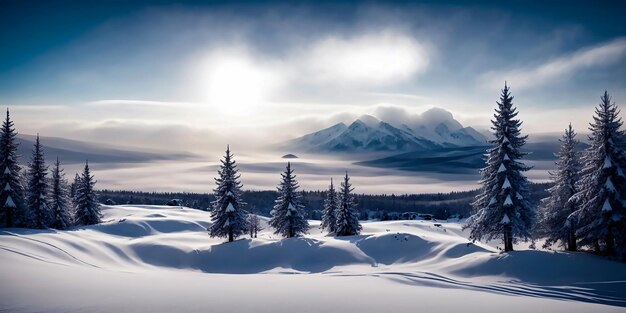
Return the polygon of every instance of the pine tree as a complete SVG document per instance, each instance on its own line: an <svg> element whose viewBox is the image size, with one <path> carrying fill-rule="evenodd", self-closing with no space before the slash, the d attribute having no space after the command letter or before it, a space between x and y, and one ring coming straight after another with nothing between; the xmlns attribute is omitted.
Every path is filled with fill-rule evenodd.
<svg viewBox="0 0 626 313"><path fill-rule="evenodd" d="M29 225L34 228L48 228L52 216L48 201L48 190L49 188L47 175L49 170L45 164L43 149L40 143L39 135L37 135L32 158L28 170L28 180L27 199L28 213L30 220Z"/></svg>
<svg viewBox="0 0 626 313"><path fill-rule="evenodd" d="M256 210L251 210L253 211L248 214L248 226L250 238L257 238L258 232L264 229L261 226L260 219L258 215L256 214Z"/></svg>
<svg viewBox="0 0 626 313"><path fill-rule="evenodd" d="M279 234L285 237L294 237L308 233L309 225L305 216L304 207L302 204L302 195L297 190L299 186L294 175L289 162L288 163L285 172L281 174L282 179L277 189L279 194L278 199L274 202L276 203L271 213L272 216L269 223L275 230L275 234Z"/></svg>
<svg viewBox="0 0 626 313"><path fill-rule="evenodd" d="M76 173L73 181L70 186L70 196L73 202L76 198L76 191L77 187L80 183L80 177L78 173Z"/></svg>
<svg viewBox="0 0 626 313"><path fill-rule="evenodd" d="M469 217L464 228L471 228L470 239L475 240L501 238L504 244L504 251L512 251L514 242L519 238L527 240L532 236L530 232L534 219L534 209L529 201L529 193L528 180L522 173L532 168L518 161L527 154L520 151L526 141L527 136L522 136L520 132L521 121L517 119L518 111L513 105L513 98L510 94L509 88L505 83L492 124L495 139L489 142L495 146L489 150L486 159L487 166L481 170L481 188L473 204L474 214Z"/></svg>
<svg viewBox="0 0 626 313"><path fill-rule="evenodd" d="M237 167L229 148L228 146L225 155L218 172L219 177L215 179L217 186L214 190L216 200L212 202L211 214L212 222L209 231L211 237L227 237L230 243L236 238L246 233L248 229L247 220L247 213L241 208L246 204L241 201L241 190L242 186Z"/></svg>
<svg viewBox="0 0 626 313"><path fill-rule="evenodd" d="M21 168L18 161L19 157L18 152L17 132L15 131L14 124L10 119L9 109L7 109L6 117L0 130L0 169L2 173L0 176L0 188L2 188L0 192L0 227L6 227L25 226L26 220L26 206L24 198L24 191L21 180Z"/></svg>
<svg viewBox="0 0 626 313"><path fill-rule="evenodd" d="M72 203L68 191L68 184L65 178L65 175L60 167L60 164L58 156L52 174L52 184L50 202L50 206L52 210L52 218L49 226L56 229L64 229L72 225L71 207Z"/></svg>
<svg viewBox="0 0 626 313"><path fill-rule="evenodd" d="M324 202L322 221L321 225L323 229L328 230L329 233L334 234L336 231L336 216L339 204L338 202L337 193L334 187L333 182L331 178L330 186L326 194L326 198Z"/></svg>
<svg viewBox="0 0 626 313"><path fill-rule="evenodd" d="M92 176L87 161L83 172L76 187L75 212L75 223L78 225L93 225L101 222L101 217L100 206L97 200L97 195L95 191L95 186L96 182L93 175Z"/></svg>
<svg viewBox="0 0 626 313"><path fill-rule="evenodd" d="M580 179L577 185L578 191L571 200L580 206L571 216L578 226L577 234L580 245L593 247L607 255L614 255L619 254L626 259L626 213L623 200L626 199L626 158L624 151L626 142L624 130L620 130L622 123L616 103L611 103L610 95L605 91L600 104L595 110L594 122L590 124L590 147L585 150L582 160L583 166Z"/></svg>
<svg viewBox="0 0 626 313"><path fill-rule="evenodd" d="M578 142L575 138L576 134L570 124L562 139L559 139L561 146L559 152L554 155L559 159L555 162L557 168L555 172L550 173L554 186L548 189L550 196L541 200L538 225L538 234L547 238L543 248L547 248L556 242L560 242L568 251L576 251L576 227L567 217L576 210L575 203L569 200L577 191L576 184L579 179L580 165L579 154L576 150Z"/></svg>
<svg viewBox="0 0 626 313"><path fill-rule="evenodd" d="M335 228L337 236L347 236L358 235L362 228L358 220L359 214L356 208L356 202L352 193L354 189L349 181L348 173L347 172L342 183L339 195L339 205L335 213L336 224Z"/></svg>

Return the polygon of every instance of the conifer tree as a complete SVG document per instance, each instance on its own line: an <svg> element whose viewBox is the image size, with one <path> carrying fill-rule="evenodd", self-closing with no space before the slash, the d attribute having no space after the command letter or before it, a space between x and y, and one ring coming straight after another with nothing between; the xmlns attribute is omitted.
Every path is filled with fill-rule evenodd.
<svg viewBox="0 0 626 313"><path fill-rule="evenodd" d="M218 171L218 176L215 180L217 186L214 190L216 200L212 202L211 215L212 223L208 230L211 237L228 237L228 241L231 242L236 238L246 233L248 229L247 218L247 213L241 208L246 204L241 201L241 190L242 186L236 163L232 155L228 146L223 160L221 160L221 165Z"/></svg>
<svg viewBox="0 0 626 313"><path fill-rule="evenodd" d="M476 240L502 238L505 251L512 251L514 242L519 238L526 240L530 239L531 235L530 231L534 220L534 209L529 201L529 193L528 180L522 173L532 168L519 161L527 154L520 151L526 141L527 136L522 136L520 132L521 121L517 119L518 111L513 105L513 98L510 94L509 87L505 84L500 99L497 103L498 107L495 111L492 129L495 138L489 142L495 146L488 150L486 160L487 166L481 170L481 188L472 205L475 213L469 217L464 228L471 228L470 239Z"/></svg>
<svg viewBox="0 0 626 313"><path fill-rule="evenodd" d="M271 213L272 216L269 223L275 230L275 234L279 234L285 237L293 237L302 235L308 233L309 225L305 215L304 208L302 204L302 194L297 190L299 187L289 161L288 163L285 172L281 174L282 179L277 189L279 194L278 199L274 202L276 203Z"/></svg>
<svg viewBox="0 0 626 313"><path fill-rule="evenodd" d="M50 203L52 214L50 225L51 228L60 229L64 229L72 225L71 207L72 203L68 191L68 184L62 169L60 168L60 164L58 156L52 174L52 183Z"/></svg>
<svg viewBox="0 0 626 313"><path fill-rule="evenodd" d="M330 185L326 194L326 198L324 202L323 212L321 225L322 229L328 230L329 233L334 234L336 231L336 216L339 205L337 194L333 184L332 177L331 180Z"/></svg>
<svg viewBox="0 0 626 313"><path fill-rule="evenodd" d="M80 181L80 177L78 173L76 173L73 181L70 186L70 196L73 202L74 200L75 202L76 192L77 186L78 186Z"/></svg>
<svg viewBox="0 0 626 313"><path fill-rule="evenodd" d="M623 126L616 103L612 103L609 94L605 91L600 104L595 110L594 122L589 125L591 133L589 137L590 145L585 151L582 158L583 168L581 172L581 178L577 184L578 192L572 197L572 201L579 205L577 210L571 216L578 226L577 234L580 245L592 247L599 251L612 256L618 254L626 259L626 210L623 202L626 198L626 158L624 150L626 143L624 130L619 129Z"/></svg>
<svg viewBox="0 0 626 313"><path fill-rule="evenodd" d="M250 238L257 238L258 232L262 230L260 219L258 215L256 214L255 210L251 210L253 211L248 214L248 226Z"/></svg>
<svg viewBox="0 0 626 313"><path fill-rule="evenodd" d="M37 135L32 158L28 170L28 176L27 202L30 227L37 228L48 228L51 218L51 211L48 202L48 191L49 187L48 182L48 169L45 163L43 149L41 145L39 135Z"/></svg>
<svg viewBox="0 0 626 313"><path fill-rule="evenodd" d="M92 225L100 223L102 215L101 216L100 205L97 201L97 195L95 191L95 187L96 181L90 171L88 162L86 162L83 172L76 187L75 212L75 224L80 225Z"/></svg>
<svg viewBox="0 0 626 313"><path fill-rule="evenodd" d="M335 228L337 236L347 236L358 235L362 228L358 219L359 214L356 208L356 202L352 193L354 189L349 181L349 179L347 171L344 180L341 184L341 188L339 194L339 205L336 211L335 218L336 227Z"/></svg>
<svg viewBox="0 0 626 313"><path fill-rule="evenodd" d="M550 172L551 179L555 184L547 190L551 194L548 198L542 199L538 216L539 220L537 224L538 234L547 238L543 248L548 248L557 241L569 251L577 251L576 238L576 227L567 217L576 210L575 203L569 200L577 191L576 184L579 178L580 166L579 154L576 149L578 142L575 138L576 134L570 123L562 139L559 139L561 146L559 152L554 155L559 159L555 162L556 166L556 172Z"/></svg>
<svg viewBox="0 0 626 313"><path fill-rule="evenodd" d="M9 110L7 108L6 117L0 130L0 172L0 211L0 227L7 227L26 226L26 205L24 197L24 191L21 180L21 169L19 162L17 135L14 125L10 118Z"/></svg>

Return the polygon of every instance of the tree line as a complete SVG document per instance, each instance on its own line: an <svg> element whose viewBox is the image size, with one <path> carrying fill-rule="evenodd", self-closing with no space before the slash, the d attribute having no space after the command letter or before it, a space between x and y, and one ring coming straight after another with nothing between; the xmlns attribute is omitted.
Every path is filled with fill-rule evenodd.
<svg viewBox="0 0 626 313"><path fill-rule="evenodd" d="M73 225L90 225L99 223L101 219L100 207L95 190L96 181L91 173L87 161L81 175L76 174L73 183L69 184L57 156L50 175L48 167L45 162L43 147L38 134L33 148L31 159L24 174L19 163L17 132L10 118L10 113L7 108L6 117L0 130L0 169L2 173L0 177L0 184L2 188L0 192L0 227L21 227L42 229L46 228L63 229Z"/></svg>

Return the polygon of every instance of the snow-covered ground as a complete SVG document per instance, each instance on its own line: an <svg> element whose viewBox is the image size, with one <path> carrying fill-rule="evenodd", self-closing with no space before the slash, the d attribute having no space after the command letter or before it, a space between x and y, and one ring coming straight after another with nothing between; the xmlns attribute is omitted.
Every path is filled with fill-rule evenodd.
<svg viewBox="0 0 626 313"><path fill-rule="evenodd" d="M500 255L497 249L485 244L469 244L458 223L419 221L364 222L362 235L343 238L326 237L315 223L306 238L281 239L272 234L265 221L258 239L244 239L224 244L223 240L209 238L205 230L209 221L208 213L186 208L155 206L111 206L103 209L105 224L65 231L9 229L0 230L0 311L15 312L383 312L626 312L626 264L609 261L589 254L524 250Z"/></svg>

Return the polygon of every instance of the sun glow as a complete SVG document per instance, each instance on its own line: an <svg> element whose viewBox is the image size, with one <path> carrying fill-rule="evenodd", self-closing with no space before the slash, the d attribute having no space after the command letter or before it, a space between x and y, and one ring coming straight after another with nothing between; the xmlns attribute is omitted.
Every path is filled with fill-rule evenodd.
<svg viewBox="0 0 626 313"><path fill-rule="evenodd" d="M259 112L262 106L267 102L272 90L276 87L277 83L276 75L268 69L244 54L231 52L214 54L203 71L203 86L200 86L205 99L217 113L233 116L238 115L248 116Z"/></svg>

